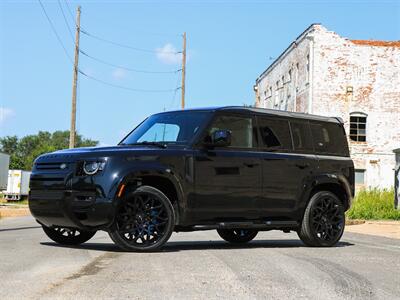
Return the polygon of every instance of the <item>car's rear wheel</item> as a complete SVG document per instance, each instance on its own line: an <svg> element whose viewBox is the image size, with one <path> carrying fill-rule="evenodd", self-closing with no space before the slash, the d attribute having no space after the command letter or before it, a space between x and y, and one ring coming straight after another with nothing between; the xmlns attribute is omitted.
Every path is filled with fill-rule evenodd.
<svg viewBox="0 0 400 300"><path fill-rule="evenodd" d="M122 200L117 212L114 226L109 232L111 239L122 249L126 251L152 251L157 250L165 244L171 236L175 222L175 216L172 204L168 198L159 190L150 186L141 186L134 191L127 194Z"/></svg>
<svg viewBox="0 0 400 300"><path fill-rule="evenodd" d="M333 193L326 191L320 191L313 195L305 211L301 227L298 231L298 234L300 238L306 245L316 247L329 247L334 245L339 241L343 234L345 225L345 212L343 204Z"/></svg>
<svg viewBox="0 0 400 300"><path fill-rule="evenodd" d="M217 231L221 238L228 242L233 243L239 244L242 243L246 243L254 239L258 233L258 231L257 230L245 229L218 229Z"/></svg>
<svg viewBox="0 0 400 300"><path fill-rule="evenodd" d="M50 239L60 244L67 245L78 245L86 242L92 238L95 235L96 231L83 231L78 229L74 229L61 227L50 227L42 226L43 230Z"/></svg>

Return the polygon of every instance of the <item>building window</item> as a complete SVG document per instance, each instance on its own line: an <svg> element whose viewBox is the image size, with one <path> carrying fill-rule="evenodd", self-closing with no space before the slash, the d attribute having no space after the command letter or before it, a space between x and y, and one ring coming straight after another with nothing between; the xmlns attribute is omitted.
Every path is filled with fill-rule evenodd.
<svg viewBox="0 0 400 300"><path fill-rule="evenodd" d="M287 82L290 82L292 78L292 71L290 68L288 72L288 77Z"/></svg>
<svg viewBox="0 0 400 300"><path fill-rule="evenodd" d="M299 86L298 82L299 74L299 63L296 63L295 78L295 86L296 90L297 90Z"/></svg>
<svg viewBox="0 0 400 300"><path fill-rule="evenodd" d="M272 87L270 87L269 90L269 97L272 97Z"/></svg>
<svg viewBox="0 0 400 300"><path fill-rule="evenodd" d="M306 74L307 82L309 82L310 65L310 60L309 55L307 55L306 64Z"/></svg>
<svg viewBox="0 0 400 300"><path fill-rule="evenodd" d="M358 185L364 185L365 183L365 170L361 169L355 169L355 184Z"/></svg>
<svg viewBox="0 0 400 300"><path fill-rule="evenodd" d="M350 140L358 142L366 142L366 129L367 115L363 113L354 113L350 114Z"/></svg>

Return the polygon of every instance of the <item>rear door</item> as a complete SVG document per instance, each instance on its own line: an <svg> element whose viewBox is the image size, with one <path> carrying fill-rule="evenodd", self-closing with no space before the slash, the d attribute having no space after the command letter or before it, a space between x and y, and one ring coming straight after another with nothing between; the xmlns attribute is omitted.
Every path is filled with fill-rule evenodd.
<svg viewBox="0 0 400 300"><path fill-rule="evenodd" d="M231 146L209 149L202 147L195 152L194 160L195 162L195 193L196 195L193 210L196 214L196 218L203 221L213 219L228 220L231 218L236 220L253 218L256 199L260 196L261 190L261 168L260 153L257 149L257 135L254 116L248 115L240 115L223 113L216 116L208 130L205 139L211 136L212 132L216 130L231 130L232 140Z"/></svg>
<svg viewBox="0 0 400 300"><path fill-rule="evenodd" d="M311 174L312 170L316 165L309 125L307 121L298 120L290 121L288 119L272 116L263 116L261 115L257 117L261 139L263 179L262 182L262 196L256 203L259 210L263 217L286 217L291 216L296 209L303 190L306 178Z"/></svg>

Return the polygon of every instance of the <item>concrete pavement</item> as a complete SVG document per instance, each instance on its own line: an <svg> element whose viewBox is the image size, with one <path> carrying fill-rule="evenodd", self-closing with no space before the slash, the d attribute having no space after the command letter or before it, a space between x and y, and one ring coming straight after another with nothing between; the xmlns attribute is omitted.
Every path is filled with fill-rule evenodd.
<svg viewBox="0 0 400 300"><path fill-rule="evenodd" d="M221 240L214 231L173 234L170 241L161 252L145 254L120 252L104 232L98 232L93 239L79 247L63 247L52 242L46 237L36 222L30 217L0 219L0 299L40 299L92 299L96 298L167 299L335 299L400 299L400 240L350 233L346 233L340 244L333 248L308 248L303 246L294 233L260 232L255 241L243 246L232 246Z"/></svg>

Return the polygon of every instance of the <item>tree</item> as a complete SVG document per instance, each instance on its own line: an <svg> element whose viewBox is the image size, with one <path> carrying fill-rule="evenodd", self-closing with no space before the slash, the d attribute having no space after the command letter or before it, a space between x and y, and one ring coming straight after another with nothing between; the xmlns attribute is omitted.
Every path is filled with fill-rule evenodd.
<svg viewBox="0 0 400 300"><path fill-rule="evenodd" d="M53 134L46 131L40 131L35 135L29 135L20 139L16 136L7 136L3 138L0 138L0 151L10 155L10 169L16 169L31 170L34 160L41 154L63 149L68 148L69 144L69 131L55 131ZM80 135L76 135L76 147L88 147L97 145L99 141L84 138Z"/></svg>

